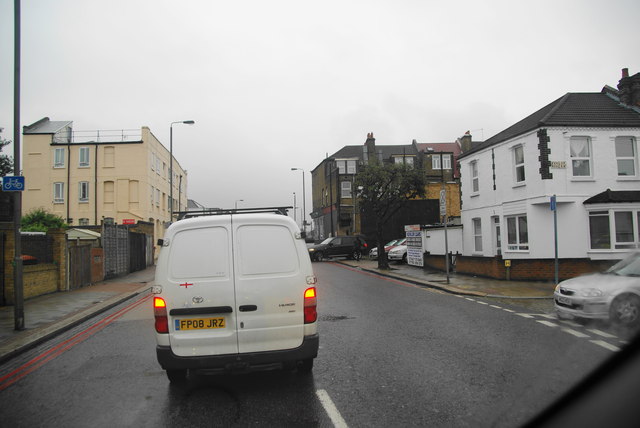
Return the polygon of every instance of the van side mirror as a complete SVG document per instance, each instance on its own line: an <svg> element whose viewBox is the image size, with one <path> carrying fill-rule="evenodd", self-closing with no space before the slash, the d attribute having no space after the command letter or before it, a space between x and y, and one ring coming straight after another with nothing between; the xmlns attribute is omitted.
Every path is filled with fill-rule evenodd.
<svg viewBox="0 0 640 428"><path fill-rule="evenodd" d="M164 240L162 239L158 239L157 241L157 245L161 247L163 246L164 242Z"/></svg>

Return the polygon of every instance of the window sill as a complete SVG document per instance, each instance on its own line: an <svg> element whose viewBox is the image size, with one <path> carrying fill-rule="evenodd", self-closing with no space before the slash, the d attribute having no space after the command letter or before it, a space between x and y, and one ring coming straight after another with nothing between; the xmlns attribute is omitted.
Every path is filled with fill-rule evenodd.
<svg viewBox="0 0 640 428"><path fill-rule="evenodd" d="M640 177L634 176L630 176L626 177L624 176L619 176L617 179L618 182L627 182L640 181Z"/></svg>
<svg viewBox="0 0 640 428"><path fill-rule="evenodd" d="M472 198L479 197L480 195L480 193L478 192L474 192L476 193L473 193L468 197Z"/></svg>
<svg viewBox="0 0 640 428"><path fill-rule="evenodd" d="M581 178L577 177L571 177L570 181L575 182L595 182L596 180L594 178L590 177Z"/></svg>
<svg viewBox="0 0 640 428"><path fill-rule="evenodd" d="M526 186L526 182L520 182L522 183L517 183L512 186L512 188L517 188Z"/></svg>

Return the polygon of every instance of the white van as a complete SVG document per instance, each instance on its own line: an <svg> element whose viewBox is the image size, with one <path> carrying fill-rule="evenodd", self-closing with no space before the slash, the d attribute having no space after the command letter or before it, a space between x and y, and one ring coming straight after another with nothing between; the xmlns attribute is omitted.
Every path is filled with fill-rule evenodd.
<svg viewBox="0 0 640 428"><path fill-rule="evenodd" d="M251 370L276 366L297 367L300 372L311 372L319 344L317 323L315 278L304 240L297 226L291 218L273 213L240 213L232 210L230 214L212 215L176 221L167 230L161 244L153 289L158 361L172 382L185 381L188 370Z"/></svg>

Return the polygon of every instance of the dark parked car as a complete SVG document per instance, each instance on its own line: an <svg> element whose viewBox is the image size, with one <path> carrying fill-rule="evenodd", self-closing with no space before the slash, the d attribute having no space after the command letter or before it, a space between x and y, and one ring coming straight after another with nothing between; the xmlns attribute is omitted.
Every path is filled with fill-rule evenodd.
<svg viewBox="0 0 640 428"><path fill-rule="evenodd" d="M357 236L340 236L326 239L320 243L309 247L308 251L312 261L321 261L329 257L333 257L342 256L350 259L359 260L361 257L362 253L366 251L367 245L363 239Z"/></svg>

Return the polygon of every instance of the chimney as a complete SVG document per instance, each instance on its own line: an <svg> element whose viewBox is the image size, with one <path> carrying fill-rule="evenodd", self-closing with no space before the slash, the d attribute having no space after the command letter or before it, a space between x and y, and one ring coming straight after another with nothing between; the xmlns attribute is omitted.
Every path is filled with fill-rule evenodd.
<svg viewBox="0 0 640 428"><path fill-rule="evenodd" d="M464 135L461 137L459 139L462 153L465 153L472 149L472 136L470 132L471 131L466 131Z"/></svg>
<svg viewBox="0 0 640 428"><path fill-rule="evenodd" d="M622 77L619 82L617 88L618 86L619 97L622 104L635 107L640 107L640 72L632 76L629 76L628 68L622 68Z"/></svg>
<svg viewBox="0 0 640 428"><path fill-rule="evenodd" d="M367 139L365 143L366 148L366 152L368 160L373 160L375 163L376 157L375 143L375 139L373 133L374 132L371 132L367 134Z"/></svg>

